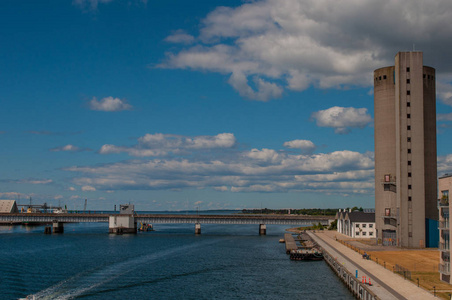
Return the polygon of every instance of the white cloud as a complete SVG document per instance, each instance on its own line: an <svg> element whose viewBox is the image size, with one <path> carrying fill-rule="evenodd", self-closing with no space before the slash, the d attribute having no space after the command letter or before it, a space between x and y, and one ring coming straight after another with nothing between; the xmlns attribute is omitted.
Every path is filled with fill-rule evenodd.
<svg viewBox="0 0 452 300"><path fill-rule="evenodd" d="M26 179L10 179L0 180L0 182L12 183L25 184L48 184L53 183L53 180L51 179L42 179L28 178Z"/></svg>
<svg viewBox="0 0 452 300"><path fill-rule="evenodd" d="M199 136L191 137L167 134L155 133L157 134L147 134L138 139L138 144L130 147L124 146L118 146L107 144L103 145L99 151L100 154L112 154L125 152L132 156L138 157L157 156L164 156L173 153L180 153L184 151L205 150L223 148L230 148L234 147L236 143L236 139L234 135L230 133L223 133L213 136Z"/></svg>
<svg viewBox="0 0 452 300"><path fill-rule="evenodd" d="M78 6L82 8L82 9L95 10L97 9L99 3L108 3L114 1L112 0L73 0L73 4Z"/></svg>
<svg viewBox="0 0 452 300"><path fill-rule="evenodd" d="M452 113L447 113L449 114L437 114L437 120L440 121L452 121Z"/></svg>
<svg viewBox="0 0 452 300"><path fill-rule="evenodd" d="M443 175L447 173L450 174L452 173L452 154L450 154L448 155L442 156L438 156L437 161L437 167L438 175Z"/></svg>
<svg viewBox="0 0 452 300"><path fill-rule="evenodd" d="M75 146L71 144L69 144L64 146L58 147L57 147L50 149L50 151L57 152L64 151L71 152L75 152L90 151L90 149L86 148L82 148Z"/></svg>
<svg viewBox="0 0 452 300"><path fill-rule="evenodd" d="M75 191L76 189L76 188L71 186L71 187L68 188L69 191Z"/></svg>
<svg viewBox="0 0 452 300"><path fill-rule="evenodd" d="M372 71L380 67L393 64L394 55L414 43L424 51L424 60L429 65L441 67L441 73L436 76L440 79L447 72L452 72L452 60L448 45L451 41L452 28L449 24L452 17L452 3L448 0L438 0L426 6L423 0L410 0L390 1L383 6L379 0L364 0L357 2L353 0L334 1L320 0L265 0L261 1L247 1L242 5L235 8L219 7L209 13L201 23L200 36L193 38L198 42L177 52L167 53L166 59L158 66L164 68L177 68L217 72L229 76L229 82L243 97L263 101L281 97L284 88L301 91L311 86L323 89L351 87L372 87ZM443 100L450 103L451 96L446 93L438 93ZM438 86L439 91L446 90L450 92L452 88L450 82L445 85L447 89Z"/></svg>
<svg viewBox="0 0 452 300"><path fill-rule="evenodd" d="M282 145L285 147L293 149L299 149L304 153L312 153L315 149L316 147L312 141L306 140L294 140L286 142Z"/></svg>
<svg viewBox="0 0 452 300"><path fill-rule="evenodd" d="M194 42L195 38L191 35L187 34L185 31L181 30L177 30L171 35L164 39L168 42L175 43L190 44Z"/></svg>
<svg viewBox="0 0 452 300"><path fill-rule="evenodd" d="M346 150L329 153L322 153L311 155L295 155L271 149L253 149L249 151L236 151L225 155L222 151L214 152L207 156L195 156L189 155L185 158L178 156L165 159L141 160L133 160L97 166L71 167L65 170L81 174L74 179L74 183L80 186L90 186L100 190L172 190L209 188L221 192L229 191L236 192L269 192L312 191L319 190L326 193L338 193L373 192L373 153L360 153Z"/></svg>
<svg viewBox="0 0 452 300"><path fill-rule="evenodd" d="M89 102L89 106L91 110L110 112L129 110L133 107L124 100L118 98L114 98L110 96L111 97L106 97L98 101L95 97Z"/></svg>
<svg viewBox="0 0 452 300"><path fill-rule="evenodd" d="M312 114L312 118L316 119L316 124L321 127L328 127L335 128L336 133L344 134L349 132L351 128L363 128L369 124L372 120L371 116L367 112L367 108L339 107L335 106L328 109L319 111Z"/></svg>
<svg viewBox="0 0 452 300"><path fill-rule="evenodd" d="M87 186L82 186L81 190L84 191L96 191L96 188L92 187L93 186L85 185Z"/></svg>

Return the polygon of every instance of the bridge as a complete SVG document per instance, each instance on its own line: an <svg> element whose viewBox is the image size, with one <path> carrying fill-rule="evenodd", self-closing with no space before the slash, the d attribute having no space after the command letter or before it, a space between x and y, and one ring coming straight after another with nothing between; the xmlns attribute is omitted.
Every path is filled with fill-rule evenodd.
<svg viewBox="0 0 452 300"><path fill-rule="evenodd" d="M63 223L70 223L93 222L100 222L109 223L109 233L135 233L137 230L137 222L149 224L170 223L176 223L195 224L195 234L201 234L201 224L259 224L259 234L266 235L266 225L285 225L308 226L319 223L323 225L328 225L330 220L335 217L329 216L283 215L248 215L244 214L218 215L193 215L171 214L108 214L96 213L92 214L80 213L65 213L61 214L49 213L2 213L0 216L0 223L5 224L36 223L34 224L53 224L53 233L60 233L64 232Z"/></svg>

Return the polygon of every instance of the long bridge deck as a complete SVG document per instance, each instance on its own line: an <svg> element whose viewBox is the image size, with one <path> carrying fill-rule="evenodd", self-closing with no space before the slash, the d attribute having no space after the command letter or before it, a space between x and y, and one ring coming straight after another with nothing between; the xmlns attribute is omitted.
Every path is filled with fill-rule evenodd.
<svg viewBox="0 0 452 300"><path fill-rule="evenodd" d="M311 216L289 215L241 215L237 214L227 215L193 215L171 214L135 214L134 217L137 222L148 223L175 223L198 224L256 224L279 225L309 225L321 223L323 225L328 225L330 219L335 218L331 216ZM97 222L102 222L109 223L109 216L121 216L118 214L106 214L96 213L92 214L78 213L57 214L51 213L20 213L12 214L0 213L0 223L18 223L27 222L34 223L53 223L57 222L64 223Z"/></svg>

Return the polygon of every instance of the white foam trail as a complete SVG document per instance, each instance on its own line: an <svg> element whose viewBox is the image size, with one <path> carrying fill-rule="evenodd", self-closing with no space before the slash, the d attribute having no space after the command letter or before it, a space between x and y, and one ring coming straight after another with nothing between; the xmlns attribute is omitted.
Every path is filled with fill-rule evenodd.
<svg viewBox="0 0 452 300"><path fill-rule="evenodd" d="M81 295L93 289L103 285L115 279L136 269L140 266L147 262L154 261L172 255L183 252L187 252L187 250L204 245L215 243L212 241L207 241L202 243L197 242L192 244L176 248L172 248L158 252L131 259L111 265L99 270L82 272L70 278L64 280L50 287L35 294L35 299L53 299L64 300L73 298Z"/></svg>

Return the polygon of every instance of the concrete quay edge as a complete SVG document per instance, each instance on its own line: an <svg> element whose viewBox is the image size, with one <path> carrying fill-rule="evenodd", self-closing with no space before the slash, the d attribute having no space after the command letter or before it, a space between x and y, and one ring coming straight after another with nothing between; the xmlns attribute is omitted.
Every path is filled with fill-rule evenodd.
<svg viewBox="0 0 452 300"><path fill-rule="evenodd" d="M432 299L438 299L430 293L411 282L372 261L364 260L361 255L338 242L334 239L331 233L319 231L320 232L307 232L318 244L332 255L347 268L348 271L354 274L358 269L358 279L363 276L370 277L373 285L369 287L380 299L411 299L415 300Z"/></svg>

